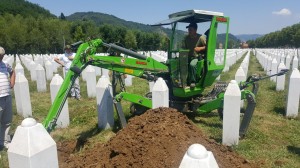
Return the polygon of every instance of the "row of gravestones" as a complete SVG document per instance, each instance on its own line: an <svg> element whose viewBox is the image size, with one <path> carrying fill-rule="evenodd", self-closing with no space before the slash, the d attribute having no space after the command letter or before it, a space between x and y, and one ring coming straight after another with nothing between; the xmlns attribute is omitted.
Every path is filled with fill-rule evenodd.
<svg viewBox="0 0 300 168"><path fill-rule="evenodd" d="M12 142L8 151L10 167L41 167L41 165L45 165L45 167L58 167L56 144L45 130L42 125L38 123L32 118L26 118L17 129ZM98 80L97 86L99 82L99 89L97 89L97 105L99 119L97 124L103 128L112 127L114 120L113 122L112 96L110 83L107 77L103 76ZM199 160L194 164L199 164L201 163L207 166L212 165L217 165L211 152L206 151L205 147L198 144L193 144L188 150L182 162L181 167L186 167L183 165L190 165L192 160ZM169 107L169 91L165 82L161 77L153 84L153 88L149 87L152 91L153 101L153 108L162 107ZM51 100L55 96L62 82L62 78L57 73L52 79L50 84ZM226 57L229 59L235 57L235 61L242 56L242 53L239 58L236 51L232 56ZM65 121L59 119L58 124L62 126ZM26 79L24 75L18 72L19 79L23 77ZM102 100L98 99L98 95L102 96ZM35 148L38 144L39 148ZM90 76L89 71L87 76ZM34 141L39 138L39 141Z"/></svg>
<svg viewBox="0 0 300 168"><path fill-rule="evenodd" d="M300 91L300 86L299 88L300 83L299 62L298 54L292 50L288 50L291 52L288 52L283 49L279 50L278 48L277 51L282 54L279 56L275 54L272 54L272 51L268 50L261 50L257 49L255 53L257 58L262 66L264 70L268 75L272 75L280 72L281 71L286 69L291 71L288 82L287 89L288 90L287 95L286 103L285 114L287 117L291 117L293 118L298 116L299 107ZM273 76L270 81L276 82L276 91L280 91L285 89L285 76L287 75L283 75L279 76Z"/></svg>

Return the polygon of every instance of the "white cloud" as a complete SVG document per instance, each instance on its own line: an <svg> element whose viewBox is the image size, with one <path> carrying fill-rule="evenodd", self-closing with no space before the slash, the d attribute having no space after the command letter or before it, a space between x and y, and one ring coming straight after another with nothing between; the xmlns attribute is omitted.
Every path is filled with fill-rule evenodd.
<svg viewBox="0 0 300 168"><path fill-rule="evenodd" d="M290 15L293 13L288 9L284 8L279 11L275 11L271 13L273 14L278 15L283 15L288 16L286 15Z"/></svg>

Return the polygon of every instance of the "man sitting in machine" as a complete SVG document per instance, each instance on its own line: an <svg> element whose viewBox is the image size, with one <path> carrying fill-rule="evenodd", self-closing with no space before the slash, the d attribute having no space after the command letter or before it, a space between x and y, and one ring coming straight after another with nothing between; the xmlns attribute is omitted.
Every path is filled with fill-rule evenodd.
<svg viewBox="0 0 300 168"><path fill-rule="evenodd" d="M195 87L195 83L197 82L196 76L197 66L197 62L202 59L204 58L206 47L206 40L205 36L201 35L197 33L197 28L198 28L197 24L192 22L185 28L188 28L188 34L184 39L183 44L183 48L188 49L189 49L188 57L189 67L188 83L192 88Z"/></svg>

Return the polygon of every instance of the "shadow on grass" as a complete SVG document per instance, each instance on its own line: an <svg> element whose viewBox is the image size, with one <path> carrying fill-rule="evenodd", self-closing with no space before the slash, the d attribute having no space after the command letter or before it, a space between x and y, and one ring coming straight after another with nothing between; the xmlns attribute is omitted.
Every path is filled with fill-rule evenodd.
<svg viewBox="0 0 300 168"><path fill-rule="evenodd" d="M283 107L274 107L273 110L275 113L280 114L284 116L285 114L285 108Z"/></svg>
<svg viewBox="0 0 300 168"><path fill-rule="evenodd" d="M220 130L222 130L223 124L222 126L222 121L218 113L216 112L209 112L211 113L201 114L191 113L185 114L193 123L197 124L202 125L205 127L209 127L209 131L210 130L213 132L217 132ZM217 136L219 133L217 134L213 133L207 138L215 140L217 143L221 143L222 141L221 137Z"/></svg>
<svg viewBox="0 0 300 168"><path fill-rule="evenodd" d="M101 132L102 129L99 129L97 124L96 123L95 127L87 131L80 133L78 138L77 139L76 145L74 151L78 151L83 148L88 139L96 135L100 132Z"/></svg>
<svg viewBox="0 0 300 168"><path fill-rule="evenodd" d="M115 118L114 119L114 127L112 129L113 132L116 133L122 129L123 129L121 123L121 122L118 116ZM127 125L129 120L130 119L134 117L136 116L132 115L126 115L124 114L126 122ZM116 111L115 113L117 113Z"/></svg>
<svg viewBox="0 0 300 168"><path fill-rule="evenodd" d="M271 85L267 87L268 90L272 91L276 90L276 85L274 84Z"/></svg>
<svg viewBox="0 0 300 168"><path fill-rule="evenodd" d="M300 156L300 147L291 146L287 146L287 150L291 153L295 154Z"/></svg>
<svg viewBox="0 0 300 168"><path fill-rule="evenodd" d="M99 128L98 129L98 124L94 124L96 125L91 129L87 131L80 133L78 138L77 139L76 145L74 151L78 151L83 148L88 139L96 135L102 131L104 130ZM118 117L117 119L115 119L114 125L112 129L112 132L116 133L122 129L123 129L120 121ZM126 121L127 123L129 119L133 117L131 116L125 116Z"/></svg>
<svg viewBox="0 0 300 168"><path fill-rule="evenodd" d="M199 120L199 117L206 118L214 118L219 115L213 112L209 112L211 113L202 114L200 115L195 113L187 114L185 115L192 121L194 122L192 123L200 124L204 124L206 126L216 128L222 128L222 124L220 123L213 122L209 122L205 120L200 118Z"/></svg>

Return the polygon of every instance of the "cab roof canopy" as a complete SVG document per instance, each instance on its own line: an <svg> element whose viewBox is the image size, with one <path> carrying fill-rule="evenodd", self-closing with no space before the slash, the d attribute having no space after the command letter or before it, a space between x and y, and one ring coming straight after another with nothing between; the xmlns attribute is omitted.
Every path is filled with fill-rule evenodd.
<svg viewBox="0 0 300 168"><path fill-rule="evenodd" d="M211 21L214 15L215 16L224 16L223 13L210 11L200 10L186 10L188 11L177 12L169 15L169 19L162 21L153 25L154 26L168 25L177 22L182 22L189 23L193 22L198 23L202 22Z"/></svg>

